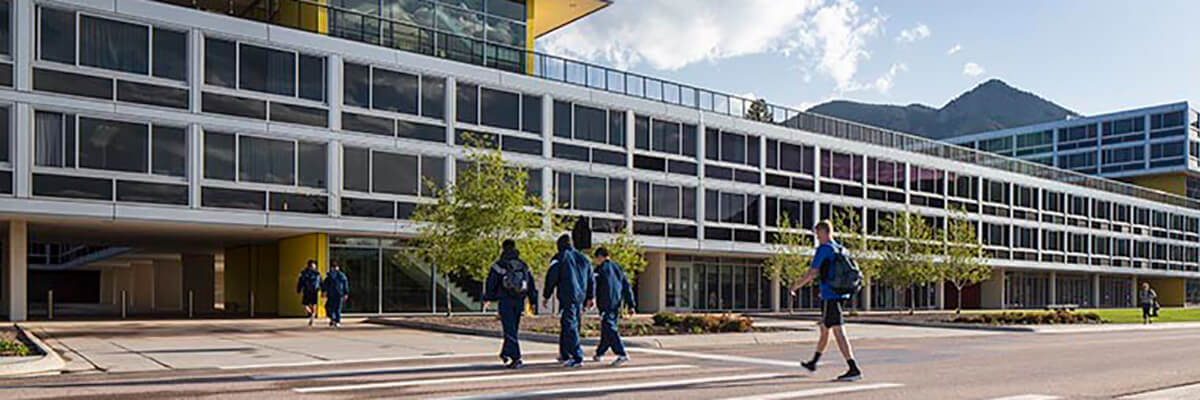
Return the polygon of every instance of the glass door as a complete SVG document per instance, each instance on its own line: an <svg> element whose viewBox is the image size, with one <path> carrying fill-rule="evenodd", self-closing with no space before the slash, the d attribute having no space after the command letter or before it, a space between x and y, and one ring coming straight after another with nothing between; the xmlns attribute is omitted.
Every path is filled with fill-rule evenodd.
<svg viewBox="0 0 1200 400"><path fill-rule="evenodd" d="M668 265L666 272L666 288L665 299L666 307L670 310L678 312L688 312L693 309L692 300L693 283L692 276L692 270L690 265Z"/></svg>

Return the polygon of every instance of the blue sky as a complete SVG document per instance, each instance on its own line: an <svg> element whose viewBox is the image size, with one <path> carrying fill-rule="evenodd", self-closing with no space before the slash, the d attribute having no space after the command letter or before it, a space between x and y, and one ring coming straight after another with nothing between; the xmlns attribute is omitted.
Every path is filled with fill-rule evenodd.
<svg viewBox="0 0 1200 400"><path fill-rule="evenodd" d="M803 108L831 99L897 104L921 103L938 107L984 80L995 77L1086 115L1190 99L1200 91L1200 45L1188 47L1196 38L1195 21L1200 14L1200 1L1015 0L1001 1L743 0L615 0L611 7L538 40L539 48L552 54L591 61L734 94L752 94L782 104Z"/></svg>

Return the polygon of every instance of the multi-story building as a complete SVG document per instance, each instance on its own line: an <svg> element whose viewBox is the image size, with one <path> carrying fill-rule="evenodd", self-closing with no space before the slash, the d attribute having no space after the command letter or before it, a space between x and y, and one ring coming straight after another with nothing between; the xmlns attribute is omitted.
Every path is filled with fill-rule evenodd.
<svg viewBox="0 0 1200 400"><path fill-rule="evenodd" d="M478 309L479 283L463 277L443 281L437 267L409 259L403 249L416 230L409 219L415 205L431 200L421 181L452 184L465 153L460 140L469 133L482 136L511 162L530 169L528 191L561 204L563 211L586 220L599 237L628 228L647 247L650 264L636 284L642 310L765 310L811 305L811 294L792 300L761 267L782 214L803 228L844 208L858 211L866 234L876 236L880 219L902 210L920 212L934 229L944 229L951 208L964 208L978 225L995 272L993 278L967 292L968 305L993 308L1066 303L1107 307L1132 305L1137 283L1151 282L1167 306L1194 301L1200 284L1200 202L1140 187L771 105L767 122L745 118L752 100L529 51L533 38L608 4L596 0L380 1L1 0L0 72L0 144L0 214L4 220L4 312L11 320L46 311L51 289L60 308L100 314L211 312L293 315L301 313L293 284L306 259L341 261L353 282L348 312L366 314ZM859 299L861 307L892 308L912 297L920 307L939 307L950 294L936 285L900 291L872 286Z"/></svg>
<svg viewBox="0 0 1200 400"><path fill-rule="evenodd" d="M1119 180L1200 200L1200 114L1185 101L1093 116L1056 121L947 138L948 142L1065 169Z"/></svg>

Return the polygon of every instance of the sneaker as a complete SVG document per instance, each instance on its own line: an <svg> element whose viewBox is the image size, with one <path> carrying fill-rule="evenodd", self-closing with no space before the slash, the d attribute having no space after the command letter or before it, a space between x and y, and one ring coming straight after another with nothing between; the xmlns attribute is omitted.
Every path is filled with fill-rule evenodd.
<svg viewBox="0 0 1200 400"><path fill-rule="evenodd" d="M504 356L500 356L500 358L503 364L507 365L506 366L510 363L510 359L509 358Z"/></svg>
<svg viewBox="0 0 1200 400"><path fill-rule="evenodd" d="M563 367L568 368L581 368L583 364L581 360L570 360L563 364Z"/></svg>
<svg viewBox="0 0 1200 400"><path fill-rule="evenodd" d="M850 370L845 373L837 378L837 381L848 382L861 380L862 376L861 370L853 369L855 370Z"/></svg>
<svg viewBox="0 0 1200 400"><path fill-rule="evenodd" d="M311 327L314 325L314 320L310 318L308 321L308 326Z"/></svg>
<svg viewBox="0 0 1200 400"><path fill-rule="evenodd" d="M817 363L813 361L805 361L801 363L802 367L808 371L810 373L814 373L817 369Z"/></svg>
<svg viewBox="0 0 1200 400"><path fill-rule="evenodd" d="M506 368L511 369L520 369L524 367L524 365L523 361L519 359L515 359L506 365Z"/></svg>
<svg viewBox="0 0 1200 400"><path fill-rule="evenodd" d="M593 355L592 360L595 362L602 362L603 358L603 355L600 355L598 354L594 356Z"/></svg>
<svg viewBox="0 0 1200 400"><path fill-rule="evenodd" d="M628 362L629 361L629 357L625 355L621 356L618 356L611 364L612 367L618 367Z"/></svg>

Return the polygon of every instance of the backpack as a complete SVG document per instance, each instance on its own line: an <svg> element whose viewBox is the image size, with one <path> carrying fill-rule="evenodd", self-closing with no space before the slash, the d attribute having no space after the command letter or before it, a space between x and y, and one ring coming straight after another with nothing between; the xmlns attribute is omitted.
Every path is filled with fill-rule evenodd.
<svg viewBox="0 0 1200 400"><path fill-rule="evenodd" d="M824 275L826 276L826 282L835 293L841 295L856 293L861 290L863 279L863 275L861 270L857 264L845 251L843 247L837 246L833 257L827 264L829 268Z"/></svg>
<svg viewBox="0 0 1200 400"><path fill-rule="evenodd" d="M501 285L509 294L519 296L527 293L530 285L528 269L526 265L518 260L515 259L507 261L509 267L506 269L502 267L499 269L502 274Z"/></svg>

